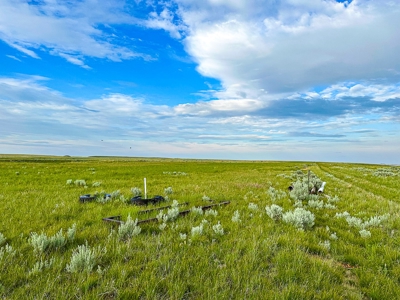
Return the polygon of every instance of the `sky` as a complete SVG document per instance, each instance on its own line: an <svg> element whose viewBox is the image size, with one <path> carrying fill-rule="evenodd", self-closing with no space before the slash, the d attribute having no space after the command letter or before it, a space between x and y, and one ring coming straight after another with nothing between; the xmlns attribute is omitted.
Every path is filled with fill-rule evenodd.
<svg viewBox="0 0 400 300"><path fill-rule="evenodd" d="M87 156L118 156L253 160L315 161L400 164L400 1L392 0L168 0L0 0L0 153Z"/></svg>

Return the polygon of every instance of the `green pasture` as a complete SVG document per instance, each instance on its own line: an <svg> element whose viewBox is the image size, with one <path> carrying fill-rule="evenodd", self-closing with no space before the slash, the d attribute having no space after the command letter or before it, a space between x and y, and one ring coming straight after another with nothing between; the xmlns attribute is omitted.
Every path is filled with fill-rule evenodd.
<svg viewBox="0 0 400 300"><path fill-rule="evenodd" d="M11 155L0 155L0 298L5 299L400 299L400 166L306 162L184 160L180 159L91 157L90 158ZM192 213L170 220L139 224L136 233L129 237L123 236L118 225L104 222L102 218L119 215L123 221L160 217L159 211L141 214L142 210L174 204L174 200L188 205L179 206L179 211L192 209ZM289 194L288 186L299 180L307 180L308 172L326 183L324 193L300 201ZM284 214L301 208L316 217L309 228L302 229L281 217L274 220L266 211L274 206L282 209ZM144 193L143 178L147 179L147 197L160 195L168 199L163 203L145 207L130 205L129 200L133 195L131 189L136 187ZM79 195L112 193L113 199L80 203ZM203 214L194 208L217 203L230 200L230 205L215 206L212 213ZM64 241L47 248L43 245L45 238ZM164 209L161 213L168 215L168 210Z"/></svg>

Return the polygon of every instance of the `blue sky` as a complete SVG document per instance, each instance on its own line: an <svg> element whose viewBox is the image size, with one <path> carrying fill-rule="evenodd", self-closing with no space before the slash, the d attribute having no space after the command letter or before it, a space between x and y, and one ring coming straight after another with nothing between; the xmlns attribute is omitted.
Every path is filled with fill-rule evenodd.
<svg viewBox="0 0 400 300"><path fill-rule="evenodd" d="M102 155L263 160L293 160L359 162L400 164L400 19L400 2L387 0L336 1L332 0L184 0L167 1L139 0L1 0L0 8L0 153L16 153L88 156Z"/></svg>

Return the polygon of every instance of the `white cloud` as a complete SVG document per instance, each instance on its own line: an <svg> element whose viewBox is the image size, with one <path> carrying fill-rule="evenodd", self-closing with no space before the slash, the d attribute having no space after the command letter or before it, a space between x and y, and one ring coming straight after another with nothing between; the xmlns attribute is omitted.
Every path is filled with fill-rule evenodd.
<svg viewBox="0 0 400 300"><path fill-rule="evenodd" d="M243 139L249 140L247 139L254 140L267 140L271 138L270 136L260 135L251 134L243 135L209 135L205 134L203 135L199 135L198 138L203 138L221 140L230 140L237 141Z"/></svg>
<svg viewBox="0 0 400 300"><path fill-rule="evenodd" d="M12 55L5 55L8 57L14 60L21 62L22 61L18 58Z"/></svg>
<svg viewBox="0 0 400 300"><path fill-rule="evenodd" d="M200 102L193 104L181 104L177 105L174 109L177 114L190 115L204 116L208 116L214 114L218 114L216 115L233 112L234 113L241 112L239 113L244 114L256 111L263 107L263 103L261 101L250 99L235 99L233 100L214 100L206 102Z"/></svg>
<svg viewBox="0 0 400 300"><path fill-rule="evenodd" d="M174 23L174 13L169 10L170 9L165 8L160 12L162 13L158 13L154 11L149 13L149 18L142 23L148 28L157 29L162 29L170 33L170 35L174 38L180 39L181 35L180 31L182 31L186 28L182 25L178 25Z"/></svg>
<svg viewBox="0 0 400 300"><path fill-rule="evenodd" d="M40 59L40 57L33 51L19 45L15 43L11 43L13 44L9 44L10 46L27 55L31 57L36 59Z"/></svg>
<svg viewBox="0 0 400 300"><path fill-rule="evenodd" d="M258 99L284 93L303 92L316 86L337 84L350 81L363 81L367 83L383 79L389 83L399 82L400 60L398 54L400 50L400 4L392 1L353 1L348 5L334 1L264 1L262 6L258 6L259 10L247 9L242 13L241 9L248 2L244 1L210 1L198 4L188 0L181 0L181 13L183 19L189 27L188 34L185 42L187 50L199 64L198 69L201 74L222 80L223 91L228 91L235 85L243 94L258 94ZM219 12L225 9L226 13L206 13L214 8Z"/></svg>
<svg viewBox="0 0 400 300"><path fill-rule="evenodd" d="M59 56L64 58L65 59L69 62L71 63L79 66L86 69L92 69L87 65L80 59L76 57L74 57L64 53L58 53Z"/></svg>
<svg viewBox="0 0 400 300"><path fill-rule="evenodd" d="M60 55L72 63L85 67L80 57L84 56L100 58L105 58L116 61L138 57L149 59L149 55L138 53L111 40L112 35L103 30L110 24L137 24L138 20L124 12L124 2L115 0L111 1L90 1L86 0L73 2L43 1L33 4L25 0L2 0L0 4L0 38L14 48L34 58L40 58L36 51L48 51L55 55Z"/></svg>
<svg viewBox="0 0 400 300"><path fill-rule="evenodd" d="M369 97L376 101L384 101L386 100L400 98L400 84L378 84L358 83L354 83L350 82L348 83L340 84L336 84L326 88L319 93L314 92L312 93L318 95L323 98L328 99L337 99L347 97Z"/></svg>

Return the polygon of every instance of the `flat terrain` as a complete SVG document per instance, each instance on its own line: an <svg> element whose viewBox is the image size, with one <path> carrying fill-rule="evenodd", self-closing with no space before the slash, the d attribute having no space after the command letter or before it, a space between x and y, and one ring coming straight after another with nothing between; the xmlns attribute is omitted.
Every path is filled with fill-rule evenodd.
<svg viewBox="0 0 400 300"><path fill-rule="evenodd" d="M227 161L97 157L84 158L14 155L0 155L0 297L8 299L400 299L400 166L329 163L252 161ZM288 185L308 183L309 170L312 182L327 182L323 193L302 198L299 193L289 193ZM129 199L140 190L144 195L143 179L147 179L147 197L158 195L167 198L166 202L145 207L131 205ZM127 223L120 225L103 222L102 218L118 215ZM142 214L143 210L177 203L186 205ZM79 197L85 194L98 194L97 201L81 203ZM199 207L217 203L230 200L230 205L216 206L204 212ZM139 224L127 220L154 218L158 215L159 221ZM176 216L176 210L192 210L186 216ZM314 218L299 220L303 215Z"/></svg>

